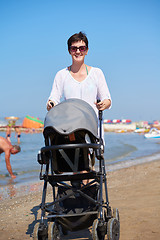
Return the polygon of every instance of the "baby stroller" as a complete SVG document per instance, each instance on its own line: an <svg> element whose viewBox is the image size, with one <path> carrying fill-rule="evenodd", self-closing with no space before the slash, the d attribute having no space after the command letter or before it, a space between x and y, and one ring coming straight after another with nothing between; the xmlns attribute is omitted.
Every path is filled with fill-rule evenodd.
<svg viewBox="0 0 160 240"><path fill-rule="evenodd" d="M38 161L41 165L40 180L44 181L41 206L41 217L40 221L36 223L33 233L33 239L44 240L50 239L54 240L63 239L63 235L67 235L71 232L82 230L92 226L92 238L95 240L103 240L107 234L107 240L119 240L120 232L120 228L119 213L117 207L112 210L109 205L105 167L103 153L104 149L102 135L102 111L99 111L100 131L100 137L98 137L98 120L95 112L89 104L82 100L76 99L70 99L57 105L47 113L44 123L44 131L45 147L42 147L38 154ZM46 204L47 186L49 182L53 191L53 201ZM95 158L98 160L98 171L94 170Z"/></svg>

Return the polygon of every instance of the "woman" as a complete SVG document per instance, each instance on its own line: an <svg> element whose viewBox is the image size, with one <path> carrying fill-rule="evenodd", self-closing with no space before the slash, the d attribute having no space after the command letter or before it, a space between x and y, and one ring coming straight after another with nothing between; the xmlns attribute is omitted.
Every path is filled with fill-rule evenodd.
<svg viewBox="0 0 160 240"><path fill-rule="evenodd" d="M98 113L98 110L103 110L108 109L111 105L111 98L105 78L103 72L98 68L93 67L89 66L84 63L84 59L88 52L88 40L85 34L80 32L71 36L68 40L68 51L72 58L72 65L59 71L56 75L53 84L51 92L47 104L47 109L48 111L54 106L59 103L62 96L64 96L65 100L72 98L76 98L84 100L92 106L94 110ZM97 99L102 100L97 104Z"/></svg>

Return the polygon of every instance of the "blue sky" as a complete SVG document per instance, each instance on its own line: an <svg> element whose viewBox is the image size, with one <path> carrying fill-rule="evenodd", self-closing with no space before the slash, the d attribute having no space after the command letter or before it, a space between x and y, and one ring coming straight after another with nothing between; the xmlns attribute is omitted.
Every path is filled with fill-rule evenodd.
<svg viewBox="0 0 160 240"><path fill-rule="evenodd" d="M86 58L86 64L101 68L105 75L111 94L113 103L112 109L105 111L104 118L112 119L117 118L129 118L135 121L160 119L160 102L159 98L160 92L160 1L152 0L117 0L111 1L107 0L77 1L55 0L29 0L25 1L17 0L1 0L0 3L0 105L0 118L7 116L15 116L22 117L28 114L37 117L44 118L46 114L46 102L51 90L54 77L57 71L71 64L71 59L67 49L67 39L73 34L80 31L85 31L89 40L89 52Z"/></svg>

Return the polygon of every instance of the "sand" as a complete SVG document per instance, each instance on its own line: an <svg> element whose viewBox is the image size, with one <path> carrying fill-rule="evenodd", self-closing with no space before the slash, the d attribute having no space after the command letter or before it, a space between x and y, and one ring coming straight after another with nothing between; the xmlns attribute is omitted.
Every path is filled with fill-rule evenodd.
<svg viewBox="0 0 160 240"><path fill-rule="evenodd" d="M160 240L160 160L142 164L108 173L108 188L110 204L112 208L115 207L119 209L120 215L120 222L121 228L120 233L121 235L120 240ZM17 196L7 200L0 200L0 207L1 216L0 223L0 239L3 240L13 239L18 240L23 240L32 239L33 228L40 216L40 211L39 206L41 199L42 191L32 192L24 196ZM60 239L92 239L91 234L89 230L85 230L74 233L71 233L67 236ZM52 196L48 193L48 202Z"/></svg>

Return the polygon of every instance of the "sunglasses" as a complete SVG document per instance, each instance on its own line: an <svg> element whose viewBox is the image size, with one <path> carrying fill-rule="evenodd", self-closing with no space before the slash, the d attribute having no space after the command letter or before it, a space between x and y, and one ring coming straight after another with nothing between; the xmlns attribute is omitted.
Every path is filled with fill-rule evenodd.
<svg viewBox="0 0 160 240"><path fill-rule="evenodd" d="M84 52L88 49L87 48L86 46L75 47L77 46L70 46L70 50L71 52L75 52L79 49L80 52Z"/></svg>

